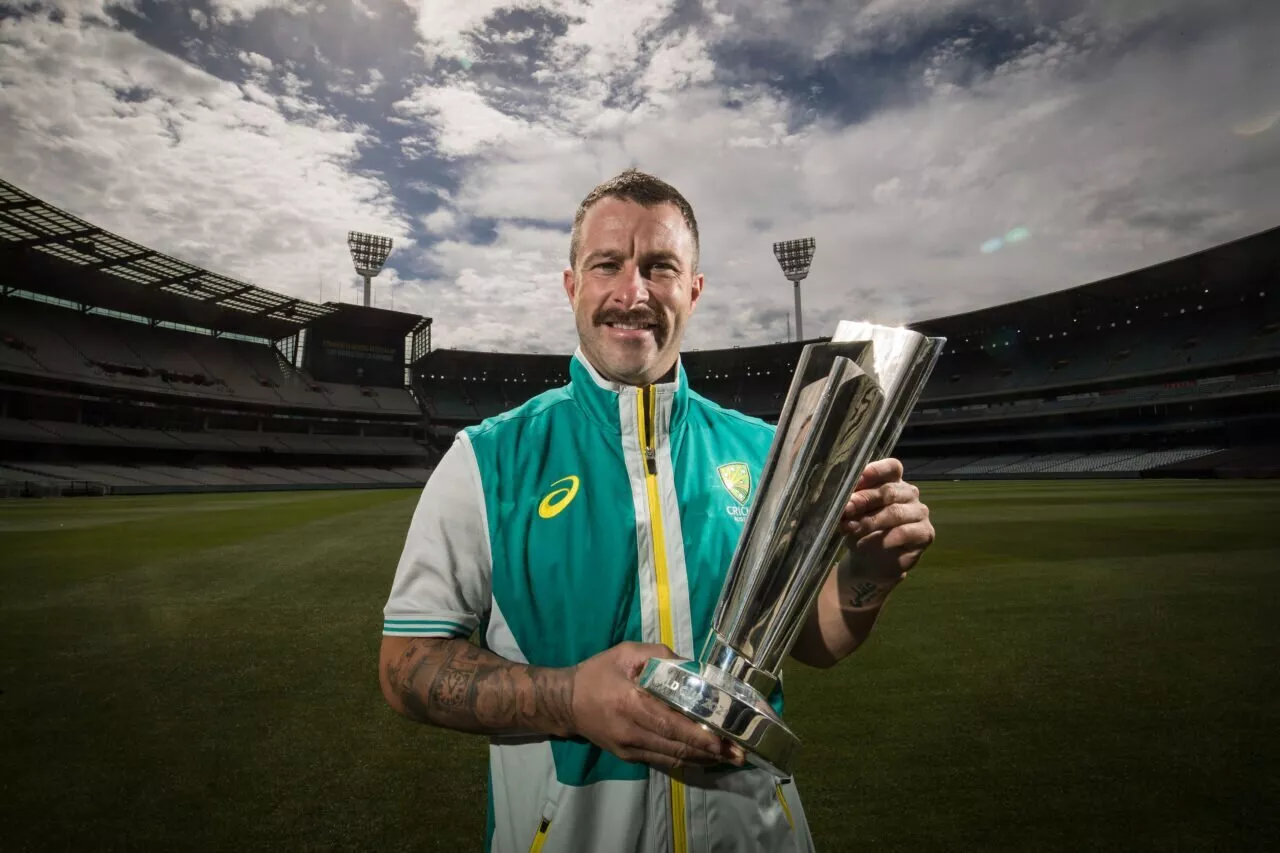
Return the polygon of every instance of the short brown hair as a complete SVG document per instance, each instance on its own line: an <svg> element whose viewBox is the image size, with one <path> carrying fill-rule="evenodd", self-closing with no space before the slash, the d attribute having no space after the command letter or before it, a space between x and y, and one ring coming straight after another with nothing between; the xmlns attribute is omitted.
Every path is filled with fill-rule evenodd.
<svg viewBox="0 0 1280 853"><path fill-rule="evenodd" d="M603 198L609 197L632 201L645 207L650 207L670 202L678 208L693 237L693 261L691 273L697 273L700 250L698 227L692 207L682 194L672 186L658 178L633 168L629 168L613 178L597 186L583 199L576 212L571 232L570 265L575 271L582 223L589 208Z"/></svg>

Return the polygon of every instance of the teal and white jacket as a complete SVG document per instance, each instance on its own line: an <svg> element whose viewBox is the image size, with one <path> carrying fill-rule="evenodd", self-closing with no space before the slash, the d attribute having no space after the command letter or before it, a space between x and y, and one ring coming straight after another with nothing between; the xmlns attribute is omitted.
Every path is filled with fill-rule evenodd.
<svg viewBox="0 0 1280 853"><path fill-rule="evenodd" d="M689 389L682 365L673 382L640 388L605 381L579 350L570 363L570 384L542 393L520 407L460 432L425 486L414 514L384 613L385 635L466 638L478 628L482 646L511 661L551 667L572 666L623 641L664 643L684 658L695 659L712 623L717 600L773 437L772 425L716 405ZM491 739L486 850L495 853L581 851L616 853L718 853L722 851L810 851L813 847L795 786L754 768L690 769L677 776L617 758L581 738Z"/></svg>

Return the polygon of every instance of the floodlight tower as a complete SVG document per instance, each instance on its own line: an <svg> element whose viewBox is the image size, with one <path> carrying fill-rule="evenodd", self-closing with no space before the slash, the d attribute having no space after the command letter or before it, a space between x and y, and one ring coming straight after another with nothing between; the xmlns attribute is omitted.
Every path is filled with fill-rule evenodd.
<svg viewBox="0 0 1280 853"><path fill-rule="evenodd" d="M371 303L371 279L379 274L394 244L390 238L367 233L351 231L348 235L348 244L356 271L364 279L364 306L369 307Z"/></svg>
<svg viewBox="0 0 1280 853"><path fill-rule="evenodd" d="M794 286L796 333L796 341L803 340L801 312L801 303L800 282L807 277L816 246L815 238L808 237L800 239L776 242L773 245L774 254L781 266L785 276Z"/></svg>

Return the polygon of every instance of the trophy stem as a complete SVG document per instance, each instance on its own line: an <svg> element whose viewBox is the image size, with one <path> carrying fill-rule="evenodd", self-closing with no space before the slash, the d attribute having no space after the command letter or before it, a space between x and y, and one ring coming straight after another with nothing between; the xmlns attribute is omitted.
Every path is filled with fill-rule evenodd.
<svg viewBox="0 0 1280 853"><path fill-rule="evenodd" d="M699 660L707 666L714 667L728 676L743 681L763 697L771 696L780 681L772 672L758 667L733 647L722 637L713 630L708 636Z"/></svg>

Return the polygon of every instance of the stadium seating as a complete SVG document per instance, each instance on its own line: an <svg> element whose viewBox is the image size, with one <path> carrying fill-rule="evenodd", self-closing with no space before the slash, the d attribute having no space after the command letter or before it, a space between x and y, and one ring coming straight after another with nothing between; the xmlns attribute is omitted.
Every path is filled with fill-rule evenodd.
<svg viewBox="0 0 1280 853"><path fill-rule="evenodd" d="M1256 367L1260 359L1280 356L1280 338L1267 311L1257 318L1235 310L1168 321L1151 334L1137 333L1132 326L1065 339L1043 340L1018 347L945 351L911 419L911 424L981 422L1021 417L1061 415L1234 394L1280 387L1280 372L1273 367ZM684 359L692 388L716 402L768 420L777 417L792 379L788 367L794 346L773 348L772 362L767 348L687 353ZM458 379L441 376L426 383L427 409L440 422L471 423L508 409L542 387L515 386L521 393L510 393L492 364L496 355L512 361L506 370L536 372L533 360L528 368L516 367L526 357L497 354L450 352L447 366ZM1176 372L1220 364L1218 371L1186 381ZM1020 394L1017 399L993 399L992 394Z"/></svg>
<svg viewBox="0 0 1280 853"><path fill-rule="evenodd" d="M371 388L333 383L317 384L266 345L233 339L229 340L94 314L86 314L25 299L8 298L0 322L0 334L6 342L0 349L0 367L20 372L130 390L161 392L173 395L330 410L390 412L416 416L420 409L404 388Z"/></svg>
<svg viewBox="0 0 1280 853"><path fill-rule="evenodd" d="M1147 452L1092 469L1099 471L1146 471L1154 468L1195 459L1217 452L1218 448L1210 448L1190 447Z"/></svg>
<svg viewBox="0 0 1280 853"><path fill-rule="evenodd" d="M976 350L962 342L949 342L950 350L943 353L921 400L926 405L933 401L1024 390L1044 390L1099 382L1131 379L1218 364L1225 366L1263 357L1280 355L1280 337L1269 302L1261 315L1230 304L1208 312L1200 311L1151 320L1137 327L1130 325L1040 340L997 342Z"/></svg>
<svg viewBox="0 0 1280 853"><path fill-rule="evenodd" d="M1076 452L1041 454L1027 457L994 470L990 473L1009 474L1026 474L1041 473L1055 466L1081 458L1084 454Z"/></svg>
<svg viewBox="0 0 1280 853"><path fill-rule="evenodd" d="M1162 467L1210 456L1222 450L1214 447L1189 447L1155 450L1134 449L1110 451L1045 453L1022 456L1004 454L981 457L907 457L902 460L907 477L914 480L959 479L980 479L984 477L1003 477L1037 474L1043 475L1140 474Z"/></svg>
<svg viewBox="0 0 1280 853"><path fill-rule="evenodd" d="M980 458L949 470L948 473L956 476L975 474L992 473L1009 465L1023 461L1027 458L1025 454L1016 454L1012 455L1000 455Z"/></svg>
<svg viewBox="0 0 1280 853"><path fill-rule="evenodd" d="M506 411L550 387L566 383L569 357L429 349L414 364L413 390L316 381L268 343L135 320L13 296L0 313L0 370L19 390L0 393L0 482L44 478L41 482L97 482L115 489L390 487L421 482L457 429ZM947 336L948 344L899 442L909 478L1134 476L1166 470L1205 471L1236 440L1257 440L1275 420L1280 382L1280 300L1266 290L1270 266L1243 263L1234 261L1151 277L1144 273L917 325L923 332ZM693 389L720 404L772 422L783 405L803 343L684 352L682 359ZM316 360L323 337L332 306L310 306L311 314L283 326L256 325L248 334L292 341L287 350L325 375L351 378L342 368L326 372ZM266 293L267 310L253 309L252 317L269 317L291 300ZM219 312L221 297L196 300ZM30 401L45 384L48 400ZM426 435L428 448L408 436Z"/></svg>
<svg viewBox="0 0 1280 853"><path fill-rule="evenodd" d="M192 432L112 426L108 427L44 420L23 420L0 417L0 438L45 444L190 450L197 451L238 451L319 454L330 455L421 456L424 448L410 438L391 437L322 435L224 430Z"/></svg>
<svg viewBox="0 0 1280 853"><path fill-rule="evenodd" d="M73 483L94 483L109 487L114 493L137 493L183 491L201 491L221 488L266 487L359 487L372 488L386 486L409 488L421 486L429 476L431 469L414 467L380 468L367 466L348 468L329 467L293 468L274 466L233 467L227 466L112 465L91 463L68 465L16 460L0 465L0 484L36 483L51 486Z"/></svg>
<svg viewBox="0 0 1280 853"><path fill-rule="evenodd" d="M1057 399L1029 398L1006 402L985 402L959 401L950 406L924 403L912 415L912 423L929 423L986 422L1012 418L1130 407L1136 404L1169 402L1186 399L1207 399L1246 392L1280 388L1280 371L1270 370L1246 375L1218 375L1197 379L1109 390L1100 392L1072 393Z"/></svg>
<svg viewBox="0 0 1280 853"><path fill-rule="evenodd" d="M951 470L975 462L982 457L966 456L947 456L938 458L928 458L912 461L909 468L904 462L904 469L908 470L913 479L928 479L945 476Z"/></svg>
<svg viewBox="0 0 1280 853"><path fill-rule="evenodd" d="M361 486L365 487L388 486L408 487L421 486L429 475L429 469L417 467L380 468L371 466L343 467L293 467L262 465L239 467L210 465L186 466L147 464L132 465L97 463L60 464L25 460L5 460L0 467L0 481L16 483L34 479L51 483L90 482L107 486L117 493L139 493L251 486L263 487L304 486Z"/></svg>

